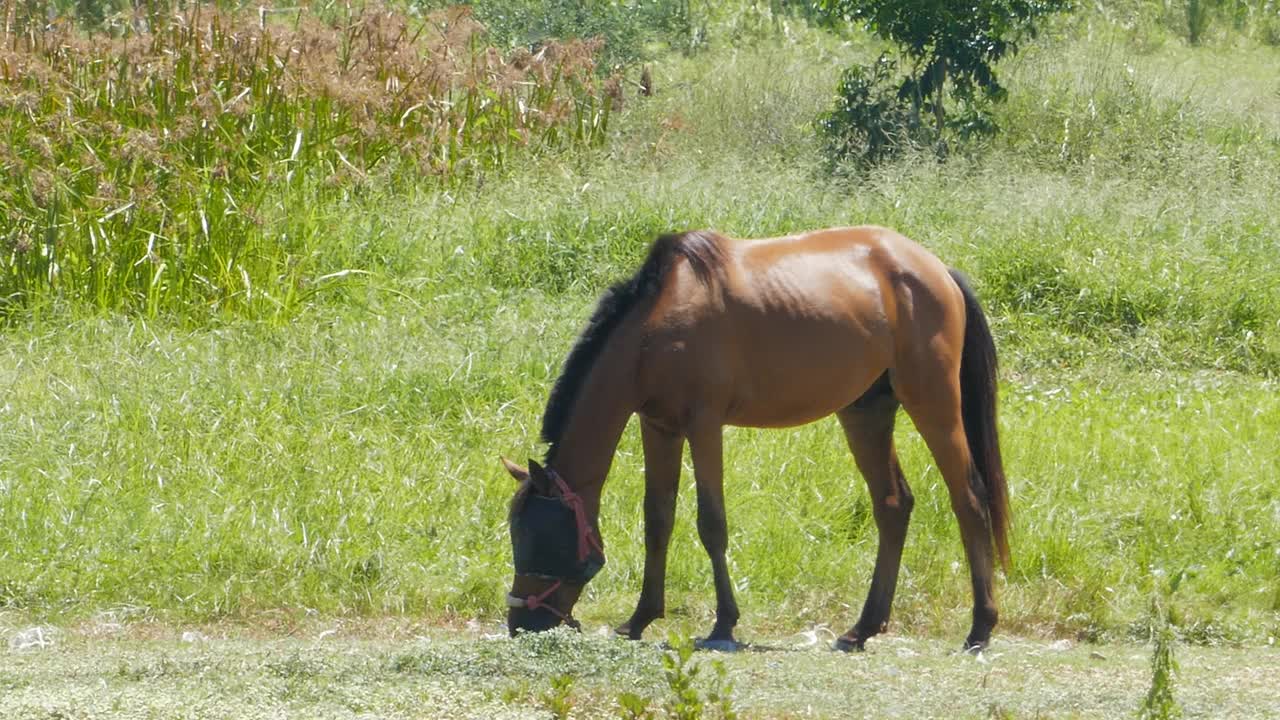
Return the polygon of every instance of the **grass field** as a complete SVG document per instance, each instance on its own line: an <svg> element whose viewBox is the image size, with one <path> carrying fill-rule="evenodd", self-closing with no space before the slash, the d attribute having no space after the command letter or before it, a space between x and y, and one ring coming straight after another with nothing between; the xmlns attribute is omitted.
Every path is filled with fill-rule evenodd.
<svg viewBox="0 0 1280 720"><path fill-rule="evenodd" d="M496 459L536 455L539 414L560 363L602 287L631 271L658 232L699 226L747 237L864 221L897 227L971 275L992 319L1002 362L1001 426L1013 497L1013 569L998 582L1005 658L985 667L945 656L967 627L969 591L957 529L930 458L904 418L899 431L904 467L917 499L895 611L896 637L863 658L767 652L728 660L745 706L781 716L802 716L803 669L881 682L907 718L1006 708L1016 716L1093 716L1140 701L1146 653L1136 645L1101 646L1102 666L1082 647L1060 655L1044 649L1051 640L1145 643L1152 597L1163 597L1182 642L1188 714L1213 716L1224 701L1274 717L1249 669L1277 662L1269 643L1280 634L1280 391L1280 214L1280 87L1277 49L1240 35L1192 48L1177 38L1095 13L1067 21L1001 68L1011 97L998 111L1003 133L942 163L910 156L859 178L833 179L821 172L811 121L827 104L841 66L879 51L866 37L841 41L794 23L733 46L722 40L694 56L665 55L653 63L655 97L629 98L602 147L536 153L523 163L458 185L377 183L307 210L306 293L286 313L118 313L54 295L35 301L0 330L0 604L9 637L26 625L54 624L67 640L55 652L5 657L0 708L69 708L38 679L57 676L86 689L104 676L121 716L163 711L160 688L244 698L242 718L294 706L337 718L362 712L325 688L412 711L421 698L451 696L468 677L386 673L399 657L437 647L372 636L347 647L280 639L259 648L248 638L179 648L167 640L89 641L74 629L104 612L163 627L314 614L340 624L374 618L494 624L511 571L504 511L513 486ZM873 562L875 538L868 500L833 420L790 431L731 430L725 443L731 568L743 610L742 637L765 644L821 624L842 631L856 618ZM640 446L634 426L623 439L600 517L611 560L577 611L591 627L624 619L638 591L642 557ZM694 533L692 491L680 497L665 629L706 632L713 607L708 564ZM581 652L621 657L608 673L573 686L586 715L609 712L599 688L629 677L651 689L658 650L593 644ZM445 634L442 667L479 652L518 664L528 648ZM1071 688L1102 683L1076 707L1017 687ZM929 700L910 693L917 657L946 686ZM978 701L964 692L1002 666L1009 684ZM507 682L520 700L543 692L543 672ZM833 715L848 695L815 695L813 715ZM760 682L778 664L787 693L771 698ZM1238 666L1240 681L1213 691L1211 678ZM475 702L511 707L501 688ZM156 681L132 685L130 667Z"/></svg>
<svg viewBox="0 0 1280 720"><path fill-rule="evenodd" d="M7 479L1 506L7 604L39 613L79 615L124 603L179 617L209 618L287 606L347 614L398 612L494 616L509 572L504 509L512 482L494 470L497 455L527 448L557 348L568 343L576 322L556 323L548 301L493 298L479 316L459 322L451 310L411 309L330 320L319 333L251 325L188 333L122 320L87 320L11 344L5 361L6 467L33 479L26 485ZM1006 628L1041 633L1119 633L1144 622L1144 609L1160 578L1188 572L1177 603L1196 632L1237 640L1277 635L1275 445L1267 440L1280 418L1280 401L1271 382L1231 373L1080 370L1010 371L1002 410L1016 516L1013 571L1003 584ZM874 556L874 535L867 499L833 421L793 431L734 430L728 437L731 554L749 627L760 622L851 622ZM956 531L939 477L907 423L902 460L919 498L898 604L900 621L946 634L963 629L968 584ZM612 565L592 587L582 613L602 620L622 617L637 590L642 554L638 438L634 430L625 438L601 518ZM691 492L681 499L671 572L676 607L705 617L711 602L705 557L693 533ZM507 337L545 337L541 343L508 342Z"/></svg>

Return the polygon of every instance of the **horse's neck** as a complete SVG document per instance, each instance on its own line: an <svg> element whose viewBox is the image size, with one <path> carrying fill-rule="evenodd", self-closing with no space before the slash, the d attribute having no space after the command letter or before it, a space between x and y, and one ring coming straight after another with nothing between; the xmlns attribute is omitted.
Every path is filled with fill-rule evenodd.
<svg viewBox="0 0 1280 720"><path fill-rule="evenodd" d="M597 361L579 394L564 432L549 463L575 492L583 498L591 520L597 518L601 492L622 434L630 417L637 409L634 364L625 343L617 343Z"/></svg>

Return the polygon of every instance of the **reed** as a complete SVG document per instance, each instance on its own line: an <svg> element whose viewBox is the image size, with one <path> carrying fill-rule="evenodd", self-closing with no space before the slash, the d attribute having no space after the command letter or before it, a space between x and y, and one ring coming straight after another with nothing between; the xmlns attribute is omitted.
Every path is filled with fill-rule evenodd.
<svg viewBox="0 0 1280 720"><path fill-rule="evenodd" d="M324 240L308 210L360 192L429 178L447 186L502 170L520 156L550 148L596 146L604 139L619 85L595 72L599 41L548 42L535 53L524 49L505 55L484 43L484 29L463 6L417 18L374 4L326 20L308 11L229 11L201 3L180 11L155 5L84 31L68 20L49 21L29 3L7 2L0 37L0 169L0 319L46 299L85 301L104 309L201 315L210 311L251 316L290 313L316 273L306 259Z"/></svg>

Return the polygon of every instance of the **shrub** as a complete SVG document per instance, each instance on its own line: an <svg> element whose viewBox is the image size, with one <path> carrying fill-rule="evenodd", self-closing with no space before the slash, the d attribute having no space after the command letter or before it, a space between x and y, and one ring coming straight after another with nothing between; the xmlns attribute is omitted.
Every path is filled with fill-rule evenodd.
<svg viewBox="0 0 1280 720"><path fill-rule="evenodd" d="M881 38L894 42L909 61L909 68L897 78L896 104L909 108L909 127L918 128L925 124L924 116L931 116L934 136L940 143L949 133L963 137L994 132L995 126L989 114L990 105L1006 97L993 66L998 60L1017 51L1021 42L1034 36L1045 16L1068 9L1067 0L986 0L977 3L941 2L934 0L816 0L828 24L846 20L861 23ZM848 107L858 103L863 89L861 82L849 83L847 73L836 104ZM879 126L883 113L873 109L854 112ZM870 76L875 77L886 66L882 57ZM872 128L862 128L866 138L875 139L878 132ZM948 102L958 105L958 115L953 108L950 119L946 107ZM879 105L885 96L877 92L870 100ZM917 139L915 132L903 137ZM903 110L893 109L895 116Z"/></svg>
<svg viewBox="0 0 1280 720"><path fill-rule="evenodd" d="M927 142L929 131L914 120L909 103L901 98L895 85L896 63L883 53L876 62L866 66L853 66L843 70L834 108L820 116L818 126L823 142L824 155L831 163L850 159L863 168L886 160L914 141Z"/></svg>

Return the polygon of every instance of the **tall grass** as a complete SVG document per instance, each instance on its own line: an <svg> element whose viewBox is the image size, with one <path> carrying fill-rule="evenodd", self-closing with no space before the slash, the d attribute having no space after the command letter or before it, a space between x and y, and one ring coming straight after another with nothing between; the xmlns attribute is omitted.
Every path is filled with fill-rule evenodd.
<svg viewBox="0 0 1280 720"><path fill-rule="evenodd" d="M675 48L690 50L699 42L696 34L700 17L720 3L700 2L691 3L687 0L616 0L612 2L582 2L578 0L475 0L469 4L499 45L532 47L569 38L602 40L601 62L607 67L628 65L653 56L652 43L664 43ZM415 4L431 7L454 4L444 0L416 0Z"/></svg>
<svg viewBox="0 0 1280 720"><path fill-rule="evenodd" d="M597 145L603 140L617 86L596 76L597 42L550 43L534 54L526 49L505 57L482 43L482 27L461 7L418 19L373 5L324 22L310 12L231 12L203 5L143 12L102 30L82 32L70 23L22 15L20 3L8 3L9 21L0 33L0 130L6 138L0 165L0 316L49 296L131 311L265 315L292 310L324 265L313 256L324 239L309 210L371 187L435 178L446 184L502 168L531 148Z"/></svg>

